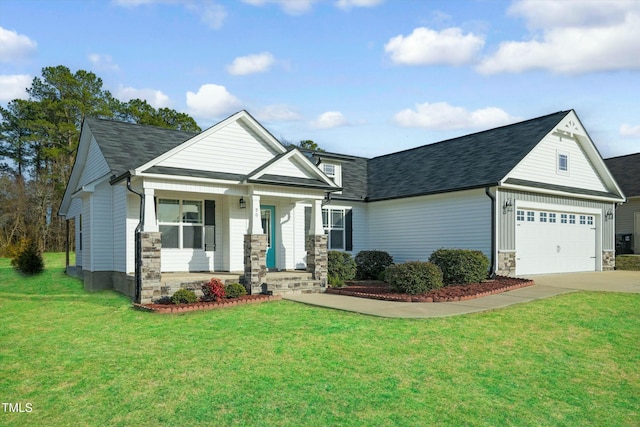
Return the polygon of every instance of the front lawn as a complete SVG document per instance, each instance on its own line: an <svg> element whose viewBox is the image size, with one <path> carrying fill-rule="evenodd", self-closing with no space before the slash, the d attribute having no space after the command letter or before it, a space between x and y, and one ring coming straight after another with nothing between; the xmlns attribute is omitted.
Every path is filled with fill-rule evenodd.
<svg viewBox="0 0 640 427"><path fill-rule="evenodd" d="M37 278L22 278L12 270L7 259L0 260L0 401L32 405L31 413L0 412L1 425L191 425L292 426L369 425L373 426L438 425L576 425L640 426L640 294L574 293L490 312L446 318L419 320L383 319L281 301L180 315L159 315L132 310L130 300L114 292L86 293L80 282L62 274L63 254L46 254L46 272Z"/></svg>

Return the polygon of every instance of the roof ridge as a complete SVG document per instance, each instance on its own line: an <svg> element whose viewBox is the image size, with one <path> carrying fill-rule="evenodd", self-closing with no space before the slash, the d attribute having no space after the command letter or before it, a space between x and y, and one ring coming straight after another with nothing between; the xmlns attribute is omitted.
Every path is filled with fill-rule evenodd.
<svg viewBox="0 0 640 427"><path fill-rule="evenodd" d="M84 121L92 121L107 122L125 125L146 128L153 128L161 131L176 132L193 135L197 135L199 132L191 132L177 129L167 128L155 125L143 124L131 122L110 118L102 118L90 116L86 116Z"/></svg>

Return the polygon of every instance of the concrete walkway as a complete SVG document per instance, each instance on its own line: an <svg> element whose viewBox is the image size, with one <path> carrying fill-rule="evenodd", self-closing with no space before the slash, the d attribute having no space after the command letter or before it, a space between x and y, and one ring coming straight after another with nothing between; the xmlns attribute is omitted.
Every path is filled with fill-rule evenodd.
<svg viewBox="0 0 640 427"><path fill-rule="evenodd" d="M527 277L535 281L535 285L498 294L465 301L441 303L418 303L383 301L356 297L328 294L315 294L283 295L284 299L317 306L382 317L403 318L426 318L450 316L484 311L532 301L561 294L583 290L590 291L604 291L634 293L640 293L640 271L612 271L605 272L568 273L545 275L533 275Z"/></svg>

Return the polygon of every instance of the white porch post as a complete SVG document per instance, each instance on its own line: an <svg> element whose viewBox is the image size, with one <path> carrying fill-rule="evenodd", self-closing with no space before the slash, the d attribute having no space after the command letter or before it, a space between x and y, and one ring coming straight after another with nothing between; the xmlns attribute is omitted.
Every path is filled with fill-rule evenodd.
<svg viewBox="0 0 640 427"><path fill-rule="evenodd" d="M313 200L312 205L311 218L311 222L310 226L309 235L324 235L324 232L322 216L322 200Z"/></svg>
<svg viewBox="0 0 640 427"><path fill-rule="evenodd" d="M154 195L154 189L144 188L144 195L145 199L144 208L144 225L143 232L158 232L159 229L156 217L156 213Z"/></svg>
<svg viewBox="0 0 640 427"><path fill-rule="evenodd" d="M251 196L251 203L250 207L251 209L251 213L249 223L248 235L264 234L262 227L261 215L260 202L260 196L252 194Z"/></svg>

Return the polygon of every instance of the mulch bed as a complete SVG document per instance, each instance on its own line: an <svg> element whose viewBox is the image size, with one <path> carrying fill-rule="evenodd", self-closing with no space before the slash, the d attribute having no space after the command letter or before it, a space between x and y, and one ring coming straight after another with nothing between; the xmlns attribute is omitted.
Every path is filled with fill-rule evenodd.
<svg viewBox="0 0 640 427"><path fill-rule="evenodd" d="M328 288L326 293L392 301L411 302L445 302L462 301L499 293L528 286L534 285L533 280L496 276L495 279L471 284L450 286L435 290L425 294L417 295L403 294L392 291L386 283L377 281L353 281L347 282L347 286L342 288Z"/></svg>
<svg viewBox="0 0 640 427"><path fill-rule="evenodd" d="M187 304L157 303L159 304L143 304L133 303L134 307L141 310L164 314L171 313L179 313L203 310L208 310L226 307L277 300L281 299L281 295L268 295L259 294L255 295L247 295L236 298L222 299L224 300L213 302L199 302Z"/></svg>

